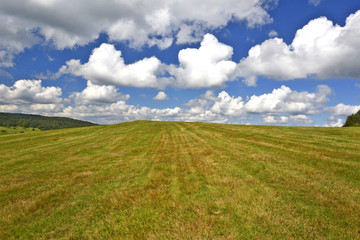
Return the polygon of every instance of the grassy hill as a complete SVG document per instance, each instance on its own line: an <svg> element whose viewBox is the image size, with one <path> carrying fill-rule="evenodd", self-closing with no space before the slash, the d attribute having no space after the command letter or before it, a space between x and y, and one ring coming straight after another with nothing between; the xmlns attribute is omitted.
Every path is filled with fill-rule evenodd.
<svg viewBox="0 0 360 240"><path fill-rule="evenodd" d="M137 121L115 125L44 131L0 136L0 239L16 238L21 239L207 239L360 239L360 128L322 128L246 126L194 123Z"/></svg>
<svg viewBox="0 0 360 240"><path fill-rule="evenodd" d="M90 126L98 125L93 123L85 121L74 119L62 117L52 117L37 115L28 114L8 113L4 113L0 112L0 126L7 128L6 131L13 127L20 127L26 129L31 128L43 130L57 129L70 128Z"/></svg>

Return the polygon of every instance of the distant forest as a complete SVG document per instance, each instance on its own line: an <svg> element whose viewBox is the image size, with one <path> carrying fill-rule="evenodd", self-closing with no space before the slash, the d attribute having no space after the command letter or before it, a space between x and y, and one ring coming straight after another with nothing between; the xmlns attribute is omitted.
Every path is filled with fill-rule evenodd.
<svg viewBox="0 0 360 240"><path fill-rule="evenodd" d="M37 115L24 114L4 113L0 113L0 126L9 127L14 127L18 126L26 128L37 128L41 130L48 130L55 129L70 128L90 126L98 125L93 123L69 118L59 117L49 117Z"/></svg>
<svg viewBox="0 0 360 240"><path fill-rule="evenodd" d="M360 127L360 110L356 113L348 116L344 125L342 126L345 127Z"/></svg>

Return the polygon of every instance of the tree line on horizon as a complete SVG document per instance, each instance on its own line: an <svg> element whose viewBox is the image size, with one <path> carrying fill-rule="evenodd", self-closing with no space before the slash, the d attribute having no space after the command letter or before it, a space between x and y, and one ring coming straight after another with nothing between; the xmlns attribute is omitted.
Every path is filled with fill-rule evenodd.
<svg viewBox="0 0 360 240"><path fill-rule="evenodd" d="M97 124L86 121L63 117L52 117L37 115L28 114L12 113L4 113L0 112L0 126L7 127L16 127L18 126L26 128L36 128L42 130L60 129L65 128L70 128L92 126L97 125ZM360 110L356 113L352 114L347 117L346 121L342 127L360 127Z"/></svg>
<svg viewBox="0 0 360 240"><path fill-rule="evenodd" d="M62 117L50 117L38 115L25 114L11 113L0 113L0 126L7 127L16 127L18 126L26 128L36 128L42 130L60 129L65 128L71 128L91 126L98 125L93 123L85 121L68 118Z"/></svg>

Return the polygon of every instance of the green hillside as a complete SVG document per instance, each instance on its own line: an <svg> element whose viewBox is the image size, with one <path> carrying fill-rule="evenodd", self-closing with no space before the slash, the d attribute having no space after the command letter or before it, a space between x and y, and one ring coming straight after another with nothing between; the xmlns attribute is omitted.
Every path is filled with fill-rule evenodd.
<svg viewBox="0 0 360 240"><path fill-rule="evenodd" d="M0 239L222 239L360 239L360 128L322 128L246 126L194 123L137 121L115 125L55 130L0 136Z"/></svg>
<svg viewBox="0 0 360 240"><path fill-rule="evenodd" d="M36 128L42 130L59 129L80 127L91 126L98 125L93 123L69 118L61 117L51 117L36 115L27 114L9 113L0 113L0 126L8 128L14 127L31 128Z"/></svg>

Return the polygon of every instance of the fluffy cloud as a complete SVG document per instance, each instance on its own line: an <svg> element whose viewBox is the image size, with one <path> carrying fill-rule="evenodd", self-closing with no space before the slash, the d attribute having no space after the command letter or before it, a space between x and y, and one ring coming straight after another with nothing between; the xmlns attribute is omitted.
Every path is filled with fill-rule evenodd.
<svg viewBox="0 0 360 240"><path fill-rule="evenodd" d="M100 104L113 103L118 101L119 100L127 100L131 97L130 96L129 94L124 95L118 92L117 88L114 86L99 85L95 85L88 81L87 86L82 92L76 92L71 95L70 98L74 99L75 103L79 105L96 104Z"/></svg>
<svg viewBox="0 0 360 240"><path fill-rule="evenodd" d="M314 121L307 116L303 114L298 114L300 115L281 116L268 115L264 116L263 117L263 123L268 124L285 124L290 122L297 125L297 124L304 125L309 125L314 123Z"/></svg>
<svg viewBox="0 0 360 240"><path fill-rule="evenodd" d="M39 114L52 115L53 115L63 110L64 108L63 104L31 104L28 109L21 108L23 113Z"/></svg>
<svg viewBox="0 0 360 240"><path fill-rule="evenodd" d="M68 60L65 66L61 67L57 75L69 73L77 76L81 76L95 84L103 85L104 84L139 87L161 87L166 85L165 81L158 77L161 71L162 64L156 57L146 58L131 64L126 65L121 55L121 51L116 50L114 46L110 44L103 43L100 47L94 49L87 63L81 65L80 60Z"/></svg>
<svg viewBox="0 0 360 240"><path fill-rule="evenodd" d="M19 80L14 83L14 85L10 87L0 83L0 111L9 112L37 113L44 113L48 114L57 112L62 111L63 107L63 99L61 98L62 92L61 88L52 86L50 87L42 87L42 83L41 80Z"/></svg>
<svg viewBox="0 0 360 240"><path fill-rule="evenodd" d="M343 120L339 118L333 117L335 116L330 116L327 120L329 123L322 125L325 127L342 127L343 125Z"/></svg>
<svg viewBox="0 0 360 240"><path fill-rule="evenodd" d="M285 86L281 86L281 88L275 89L270 93L257 96L255 95L251 97L249 101L245 105L246 111L252 113L284 113L284 112L292 114L313 114L317 113L317 109L328 101L327 95L331 94L331 90L328 86L324 85L319 85L316 93L310 93L305 91L301 92L294 91L289 88Z"/></svg>
<svg viewBox="0 0 360 240"><path fill-rule="evenodd" d="M210 34L206 34L202 41L199 49L188 48L180 51L178 56L180 67L171 66L169 72L176 78L176 84L180 87L196 88L211 87L223 87L226 82L234 79L234 75L236 67L236 63L230 60L233 53L233 48L219 42L216 37Z"/></svg>
<svg viewBox="0 0 360 240"><path fill-rule="evenodd" d="M2 64L11 65L13 55L34 44L34 39L38 40L37 35L43 36L47 42L53 43L56 48L61 49L78 45L83 45L97 38L100 33L107 33L111 41L125 41L135 48L145 45L152 46L156 45L162 48L169 47L176 36L181 43L194 41L193 35L200 32L225 26L230 21L246 21L249 26L260 25L272 22L264 7L268 1L260 0L234 0L214 1L194 0L148 1L144 0L134 1L121 0L115 1L107 1L95 0L91 1L83 0L72 1L68 0L23 0L15 1L0 0L0 32L3 39L10 39L16 47L9 46L0 42L0 61L3 60Z"/></svg>
<svg viewBox="0 0 360 240"><path fill-rule="evenodd" d="M217 98L212 90L208 90L203 94L198 97L200 98L192 99L183 105L186 106L190 108L190 112L195 113L195 114L204 111L204 109L208 110L213 103L219 99Z"/></svg>
<svg viewBox="0 0 360 240"><path fill-rule="evenodd" d="M267 115L269 116L264 116L263 119L263 123L270 124L283 124L288 122L289 118L290 117L284 116L277 116Z"/></svg>
<svg viewBox="0 0 360 240"><path fill-rule="evenodd" d="M210 34L206 34L203 38L201 45L198 49L190 48L181 50L178 55L179 61L179 66L162 64L156 57L145 58L134 63L126 65L120 51L116 50L113 45L104 43L99 47L94 49L87 63L81 64L79 60L74 59L67 61L65 65L61 67L55 77L59 77L62 74L71 74L76 76L80 76L90 81L94 84L110 84L123 86L140 87L149 87L162 89L169 85L181 88L196 88L223 87L227 81L233 80L235 76L236 63L230 60L233 53L233 48L219 42L216 37Z"/></svg>
<svg viewBox="0 0 360 240"><path fill-rule="evenodd" d="M227 92L223 91L218 94L217 100L216 98L214 105L211 107L211 111L219 114L223 114L227 116L239 116L244 114L244 103L243 99L239 96L239 97L230 96Z"/></svg>
<svg viewBox="0 0 360 240"><path fill-rule="evenodd" d="M292 43L288 45L280 38L269 39L259 45L252 47L249 51L248 57L241 60L238 66L238 75L244 77L246 85L256 85L256 80L257 76L264 76L270 78L281 80L287 80L299 78L305 78L310 76L314 76L320 79L331 78L347 78L347 77L360 79L360 69L356 60L360 58L360 50L358 46L360 45L360 10L353 14L347 18L345 27L337 25L333 25L333 22L324 17L318 18L311 21L301 29L297 31Z"/></svg>
<svg viewBox="0 0 360 240"><path fill-rule="evenodd" d="M161 91L159 91L157 95L152 99L156 100L163 101L165 100L168 100L168 97L165 92Z"/></svg>
<svg viewBox="0 0 360 240"><path fill-rule="evenodd" d="M325 108L326 111L330 113L329 114L337 116L347 116L355 113L360 110L360 105L346 105L342 103L338 104L336 106L330 107Z"/></svg>
<svg viewBox="0 0 360 240"><path fill-rule="evenodd" d="M183 105L186 107L182 112L182 115L178 117L178 120L183 121L201 121L210 122L225 123L229 122L229 116L225 116L228 113L238 108L236 106L235 109L230 109L226 107L226 103L232 102L227 99L223 102L223 98L221 98L221 94L222 95L230 96L225 92L216 96L213 91L209 90L203 94L198 97L200 98L193 99ZM228 111L224 114L220 112L220 106ZM234 96L229 98L234 99ZM215 104L218 106L214 108ZM238 116L238 114L235 115Z"/></svg>
<svg viewBox="0 0 360 240"><path fill-rule="evenodd" d="M41 87L41 80L17 80L11 88L3 84L0 84L0 104L11 104L34 103L38 103L42 104L53 103L58 103L62 101L60 97L62 93L61 88L57 87Z"/></svg>
<svg viewBox="0 0 360 240"><path fill-rule="evenodd" d="M258 96L254 95L248 101L244 101L240 96L238 97L230 96L227 92L223 91L216 96L213 92L209 90L203 95L196 99L190 100L185 106L189 107L188 112L194 115L201 115L213 116L213 118L220 122L232 120L239 120L248 118L251 114L265 114L263 117L263 123L274 124L290 122L296 124L303 124L307 125L315 123L305 114L315 114L320 113L324 106L322 105L329 101L327 97L331 92L331 89L327 86L323 85L319 85L315 93L293 91L289 88L285 86L273 90L272 93L264 94ZM283 116L279 116L279 114L283 114Z"/></svg>
<svg viewBox="0 0 360 240"><path fill-rule="evenodd" d="M342 119L337 119L336 121L332 122L329 123L324 125L324 127L341 127L343 126L343 122Z"/></svg>

